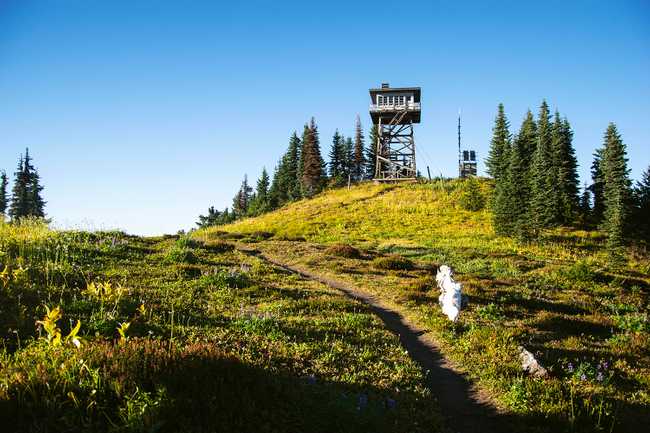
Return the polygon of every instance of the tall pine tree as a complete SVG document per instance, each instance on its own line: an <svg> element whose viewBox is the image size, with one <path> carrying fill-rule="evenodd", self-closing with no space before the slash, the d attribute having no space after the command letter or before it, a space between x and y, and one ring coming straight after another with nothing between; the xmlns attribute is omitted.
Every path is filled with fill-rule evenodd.
<svg viewBox="0 0 650 433"><path fill-rule="evenodd" d="M327 165L322 155L321 150L318 128L313 116L310 121L310 130L312 131L314 147L315 152L320 163L321 170L321 174L320 185L321 189L325 186L327 179Z"/></svg>
<svg viewBox="0 0 650 433"><path fill-rule="evenodd" d="M365 175L365 179L370 180L374 179L375 175L376 167L376 152L377 148L378 132L378 126L375 124L373 124L369 132L369 143L366 149L366 154Z"/></svg>
<svg viewBox="0 0 650 433"><path fill-rule="evenodd" d="M530 203L531 186L529 172L531 141L534 146L535 126L530 110L526 116L518 133L510 149L509 162L507 170L507 181L508 187L507 192L510 196L509 207L505 215L511 220L510 230L512 234L523 240L528 239L531 232L529 203Z"/></svg>
<svg viewBox="0 0 650 433"><path fill-rule="evenodd" d="M356 182L361 181L364 177L365 162L366 160L365 156L364 141L363 131L361 121L358 114L356 118L354 141L353 162L351 171L352 179Z"/></svg>
<svg viewBox="0 0 650 433"><path fill-rule="evenodd" d="M579 206L579 220L580 226L585 227L587 226L590 220L591 212L591 193L588 185L586 183L583 188L582 194L580 195Z"/></svg>
<svg viewBox="0 0 650 433"><path fill-rule="evenodd" d="M532 164L532 159L537 143L537 125L534 119L532 112L528 110L516 138L522 160L523 168L524 172L528 173L528 182L530 183L529 171Z"/></svg>
<svg viewBox="0 0 650 433"><path fill-rule="evenodd" d="M239 190L233 199L233 203L232 210L235 218L241 218L247 215L252 196L252 187L248 184L247 175L245 175Z"/></svg>
<svg viewBox="0 0 650 433"><path fill-rule="evenodd" d="M300 170L301 160L300 156L301 152L301 142L295 130L289 140L289 144L287 150L280 160L275 170L269 193L270 198L269 200L272 208L276 208L288 202L301 198Z"/></svg>
<svg viewBox="0 0 650 433"><path fill-rule="evenodd" d="M286 160L286 173L285 171L287 190L287 196L290 201L301 199L300 167L301 141L295 131L294 132L290 139L288 149L285 156Z"/></svg>
<svg viewBox="0 0 650 433"><path fill-rule="evenodd" d="M607 235L607 245L611 258L617 261L622 260L624 243L627 233L627 224L630 211L630 192L631 183L629 177L629 171L627 167L626 148L614 123L610 123L606 131L604 139L604 149L602 162L602 169L604 184L604 202L605 206L604 213L603 227Z"/></svg>
<svg viewBox="0 0 650 433"><path fill-rule="evenodd" d="M30 215L33 216L42 218L45 217L44 209L45 203L41 195L43 187L40 183L40 177L37 170L34 168L30 175L29 195L30 209Z"/></svg>
<svg viewBox="0 0 650 433"><path fill-rule="evenodd" d="M505 173L505 168L507 165L507 149L510 144L509 124L505 114L503 103L498 104L498 110L493 129L493 136L490 144L490 148L488 156L486 160L487 173L496 180L501 174Z"/></svg>
<svg viewBox="0 0 650 433"><path fill-rule="evenodd" d="M552 126L550 122L550 116L547 103L544 100L541 105L537 125L537 143L533 157L531 172L531 194L530 211L532 228L536 235L542 229L552 226L556 221L556 208L555 193L556 189L553 166L554 159L552 143Z"/></svg>
<svg viewBox="0 0 650 433"><path fill-rule="evenodd" d="M331 180L335 186L340 186L345 182L346 164L345 139L339 133L337 129L333 136L331 149L329 155L330 162L329 163L329 171Z"/></svg>
<svg viewBox="0 0 650 433"><path fill-rule="evenodd" d="M344 153L344 177L345 183L353 180L354 162L354 147L353 142L351 137L344 138L344 145L343 149Z"/></svg>
<svg viewBox="0 0 650 433"><path fill-rule="evenodd" d="M282 157L276 166L274 170L273 176L269 190L269 204L271 209L275 209L279 207L288 201L287 194L287 187L282 182L282 177L281 172L285 171L284 162L284 157Z"/></svg>
<svg viewBox="0 0 650 433"><path fill-rule="evenodd" d="M579 189L578 185L577 162L572 142L573 138L573 133L567 118L561 119L557 110L554 117L552 136L553 158L553 175L555 178L553 199L556 204L554 219L557 222L563 224L571 224L575 219L578 209L578 193Z"/></svg>
<svg viewBox="0 0 650 433"><path fill-rule="evenodd" d="M0 215L5 216L7 210L8 204L8 194L7 196L8 179L5 171L3 170L0 175Z"/></svg>
<svg viewBox="0 0 650 433"><path fill-rule="evenodd" d="M604 180L601 163L602 163L604 148L597 148L593 155L594 158L591 167L592 184L589 186L593 197L593 205L591 214L594 224L601 224L604 214L605 205L604 194Z"/></svg>
<svg viewBox="0 0 650 433"><path fill-rule="evenodd" d="M302 195L305 197L311 197L316 194L322 189L325 180L324 171L324 163L321 155L317 130L314 119L312 118L311 124L306 124L303 133L301 159L301 183Z"/></svg>
<svg viewBox="0 0 650 433"><path fill-rule="evenodd" d="M263 169L261 175L257 182L255 192L248 209L248 215L255 216L262 214L271 210L270 199L269 195L270 179L265 167Z"/></svg>
<svg viewBox="0 0 650 433"><path fill-rule="evenodd" d="M9 210L9 215L14 222L22 218L28 216L30 207L29 200L29 177L25 170L24 158L20 155L18 166L14 176L14 184L12 190L12 195L11 204Z"/></svg>
<svg viewBox="0 0 650 433"><path fill-rule="evenodd" d="M41 194L43 189L38 172L32 164L32 160L29 154L29 149L26 149L25 156L19 158L18 168L15 174L15 179L12 191L12 198L9 213L13 221L25 217L45 217L44 209L45 203Z"/></svg>
<svg viewBox="0 0 650 433"><path fill-rule="evenodd" d="M500 235L510 235L513 231L512 204L512 196L509 172L511 137L509 130L509 124L505 113L503 104L499 104L498 111L493 129L493 136L491 141L490 152L487 161L488 171L495 180L495 187L492 199L493 223L495 232Z"/></svg>
<svg viewBox="0 0 650 433"><path fill-rule="evenodd" d="M636 183L634 194L635 202L634 217L635 225L640 238L646 242L650 243L650 165L642 175L642 179Z"/></svg>

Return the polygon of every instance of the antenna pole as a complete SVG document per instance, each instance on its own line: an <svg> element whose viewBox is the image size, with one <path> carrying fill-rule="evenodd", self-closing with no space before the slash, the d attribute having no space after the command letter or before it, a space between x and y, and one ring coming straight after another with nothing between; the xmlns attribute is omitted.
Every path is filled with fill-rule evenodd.
<svg viewBox="0 0 650 433"><path fill-rule="evenodd" d="M461 111L459 108L458 117L458 162L459 178L462 177L461 160Z"/></svg>

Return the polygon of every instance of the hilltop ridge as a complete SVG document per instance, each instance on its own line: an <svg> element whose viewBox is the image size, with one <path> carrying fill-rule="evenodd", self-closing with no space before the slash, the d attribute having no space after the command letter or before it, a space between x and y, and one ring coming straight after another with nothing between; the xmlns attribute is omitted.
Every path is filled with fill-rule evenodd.
<svg viewBox="0 0 650 433"><path fill-rule="evenodd" d="M419 328L435 343L458 370L464 372L502 412L521 415L519 429L539 431L572 428L576 431L610 430L633 431L627 419L643 424L649 420L638 415L650 406L650 329L647 315L650 281L650 260L646 254L629 248L624 266L613 268L609 263L603 233L562 227L545 231L538 242L526 243L494 234L489 207L469 212L460 204L467 187L466 181L456 179L414 184L383 184L363 183L357 186L328 190L312 198L294 202L267 214L197 231L194 237L207 240L217 238L234 240L242 248L256 250L271 260L315 276L345 284L382 301ZM451 265L471 302L456 324L449 323L439 311L434 273L440 264ZM520 345L532 352L551 373L544 379L529 377L522 371L518 354ZM490 203L491 181L482 178L477 184L485 202Z"/></svg>

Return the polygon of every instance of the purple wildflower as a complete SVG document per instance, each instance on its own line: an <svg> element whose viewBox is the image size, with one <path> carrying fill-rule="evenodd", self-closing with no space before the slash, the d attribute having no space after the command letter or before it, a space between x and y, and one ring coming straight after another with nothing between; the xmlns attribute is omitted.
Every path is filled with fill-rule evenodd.
<svg viewBox="0 0 650 433"><path fill-rule="evenodd" d="M580 377L581 381L585 381L586 380L586 376L583 372Z"/></svg>
<svg viewBox="0 0 650 433"><path fill-rule="evenodd" d="M573 373L574 369L574 368L572 363L568 363L567 370L569 373Z"/></svg>
<svg viewBox="0 0 650 433"><path fill-rule="evenodd" d="M599 371L597 375L596 379L598 382L602 382L604 380L604 376L603 376L602 372Z"/></svg>

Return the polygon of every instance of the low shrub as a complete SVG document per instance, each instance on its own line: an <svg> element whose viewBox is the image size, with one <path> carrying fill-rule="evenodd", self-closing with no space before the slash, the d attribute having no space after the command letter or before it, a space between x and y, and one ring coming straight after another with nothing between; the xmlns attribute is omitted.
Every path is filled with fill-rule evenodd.
<svg viewBox="0 0 650 433"><path fill-rule="evenodd" d="M459 203L463 209L470 211L477 211L482 210L485 206L486 201L484 196L481 191L481 186L476 178L469 178L463 183L461 193L459 200Z"/></svg>
<svg viewBox="0 0 650 433"><path fill-rule="evenodd" d="M228 242L221 240L211 240L204 243L204 248L212 252L217 253L222 253L229 252L234 250L234 245Z"/></svg>
<svg viewBox="0 0 650 433"><path fill-rule="evenodd" d="M229 270L220 269L213 273L201 276L201 283L212 288L237 288L239 289L249 287L251 284L251 280L247 272L245 272L234 268Z"/></svg>
<svg viewBox="0 0 650 433"><path fill-rule="evenodd" d="M164 259L165 263L186 263L193 264L197 262L197 258L193 251L189 248L185 247L181 247L177 245L173 245L166 253Z"/></svg>
<svg viewBox="0 0 650 433"><path fill-rule="evenodd" d="M187 248L191 249L199 247L201 244L200 242L194 239L190 238L186 236L183 236L176 240L175 245L180 248Z"/></svg>
<svg viewBox="0 0 650 433"><path fill-rule="evenodd" d="M596 280L598 275L591 264L587 261L583 260L579 260L572 265L566 270L565 275L568 279L578 282L592 282Z"/></svg>
<svg viewBox="0 0 650 433"><path fill-rule="evenodd" d="M384 270L408 270L413 269L413 262L406 258L395 254L386 256L373 259L373 267L377 269Z"/></svg>
<svg viewBox="0 0 650 433"><path fill-rule="evenodd" d="M325 254L340 257L357 259L361 257L361 254L359 250L347 244L336 244L329 247L325 250Z"/></svg>

